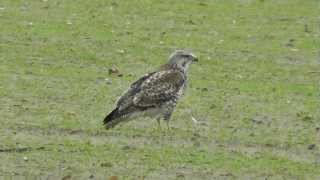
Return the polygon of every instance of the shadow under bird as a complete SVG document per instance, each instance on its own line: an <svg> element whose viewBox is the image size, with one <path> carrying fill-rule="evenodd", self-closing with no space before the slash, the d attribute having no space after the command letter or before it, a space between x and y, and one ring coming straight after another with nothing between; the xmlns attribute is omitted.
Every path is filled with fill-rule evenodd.
<svg viewBox="0 0 320 180"><path fill-rule="evenodd" d="M198 61L198 58L191 52L184 50L177 50L170 55L167 63L161 66L158 70L145 75L130 85L129 89L120 97L116 104L116 108L105 117L103 122L105 127L108 129L112 128L118 124L141 116L148 116L156 119L160 125L160 119L166 120L167 125L179 99L183 94L186 88L187 80L187 72L190 64Z"/></svg>

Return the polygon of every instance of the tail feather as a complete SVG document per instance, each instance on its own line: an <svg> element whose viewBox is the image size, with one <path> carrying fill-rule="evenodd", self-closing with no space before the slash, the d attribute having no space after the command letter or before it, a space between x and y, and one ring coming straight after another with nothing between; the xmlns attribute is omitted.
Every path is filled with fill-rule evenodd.
<svg viewBox="0 0 320 180"><path fill-rule="evenodd" d="M117 123L116 119L119 118L120 112L119 114L119 110L120 109L116 108L105 117L103 123L105 126L105 127L109 129L110 128L114 127Z"/></svg>
<svg viewBox="0 0 320 180"><path fill-rule="evenodd" d="M138 114L133 113L138 111L142 112L148 109L148 107L140 108L139 109L135 107L132 106L125 109L119 110L118 106L117 108L116 108L105 117L103 122L104 126L108 129L112 128L119 123L122 122L132 119L136 115Z"/></svg>

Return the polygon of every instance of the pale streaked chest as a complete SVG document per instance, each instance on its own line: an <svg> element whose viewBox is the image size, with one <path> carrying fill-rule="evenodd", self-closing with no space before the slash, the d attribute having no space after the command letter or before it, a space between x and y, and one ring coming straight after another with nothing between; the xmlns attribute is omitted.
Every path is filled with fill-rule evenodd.
<svg viewBox="0 0 320 180"><path fill-rule="evenodd" d="M187 86L187 82L186 80L180 88L177 94L179 98L180 97L183 96Z"/></svg>

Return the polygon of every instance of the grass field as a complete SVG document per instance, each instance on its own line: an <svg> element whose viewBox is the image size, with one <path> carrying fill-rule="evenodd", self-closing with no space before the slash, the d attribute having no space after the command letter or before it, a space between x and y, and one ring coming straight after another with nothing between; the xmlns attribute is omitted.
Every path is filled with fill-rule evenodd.
<svg viewBox="0 0 320 180"><path fill-rule="evenodd" d="M319 0L206 0L202 1L190 0L181 1L133 0L127 1L87 0L0 0L0 179L110 179L195 179L320 179L320 4ZM142 118L129 122L111 130L105 130L102 125L103 117L112 109L117 98L135 79L165 63L168 56L174 49L192 49L200 57L200 62L192 66L189 75L189 84L186 94L179 104L170 123L171 130L159 130L155 120ZM117 67L124 76L109 75L108 68ZM191 114L202 123L196 124L191 120Z"/></svg>

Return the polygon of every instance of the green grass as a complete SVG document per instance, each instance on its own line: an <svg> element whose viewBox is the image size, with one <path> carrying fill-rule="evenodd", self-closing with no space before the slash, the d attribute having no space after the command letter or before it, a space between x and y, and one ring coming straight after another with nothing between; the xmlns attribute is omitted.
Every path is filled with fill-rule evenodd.
<svg viewBox="0 0 320 180"><path fill-rule="evenodd" d="M55 179L59 178L84 179L105 179L111 176L117 176L122 179L320 179L320 105L319 101L320 83L320 2L316 0L232 0L228 1L210 0L203 1L187 0L182 2L147 0L118 1L82 0L71 1L53 0L32 0L28 1L2 0L0 6L0 178ZM173 49L192 49L200 58L200 62L190 68L188 89L184 98L180 101L171 121L171 131L159 131L154 120L140 118L108 131L102 127L102 118L112 109L117 98L135 79L164 63ZM108 69L114 66L118 67L124 77L108 75ZM190 114L203 123L193 124ZM106 83L105 78L111 80L111 84Z"/></svg>

